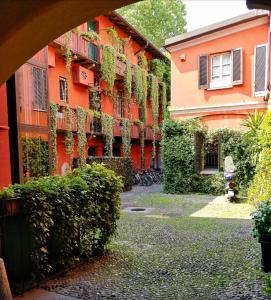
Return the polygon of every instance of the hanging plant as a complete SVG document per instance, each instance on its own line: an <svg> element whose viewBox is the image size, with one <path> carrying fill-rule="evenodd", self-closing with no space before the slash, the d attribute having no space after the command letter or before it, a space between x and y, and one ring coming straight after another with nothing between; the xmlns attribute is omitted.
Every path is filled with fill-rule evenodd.
<svg viewBox="0 0 271 300"><path fill-rule="evenodd" d="M108 89L111 91L113 90L114 82L116 78L116 53L115 49L111 46L107 45L103 45L102 48L101 67L101 79L105 81L108 85Z"/></svg>
<svg viewBox="0 0 271 300"><path fill-rule="evenodd" d="M131 149L131 124L129 119L122 118L122 142L123 152L125 157L130 157Z"/></svg>
<svg viewBox="0 0 271 300"><path fill-rule="evenodd" d="M140 130L139 136L140 140L140 155L141 169L144 169L145 165L145 127L143 122L140 122L139 126Z"/></svg>
<svg viewBox="0 0 271 300"><path fill-rule="evenodd" d="M163 61L159 59L154 59L149 62L150 68L150 72L156 76L160 81L162 81L165 73L166 73L166 63Z"/></svg>
<svg viewBox="0 0 271 300"><path fill-rule="evenodd" d="M149 75L150 93L151 108L152 114L152 124L154 128L155 129L156 129L158 125L159 107L159 88L158 81L157 77L152 74Z"/></svg>
<svg viewBox="0 0 271 300"><path fill-rule="evenodd" d="M80 168L83 168L86 164L86 159L85 155L86 145L87 142L85 130L86 120L86 114L85 110L81 107L77 107L76 109L77 119L77 136L78 144L77 149L79 157L78 163Z"/></svg>
<svg viewBox="0 0 271 300"><path fill-rule="evenodd" d="M80 35L81 36L85 38L90 41L100 42L101 38L99 34L94 31L88 31L84 32L81 32Z"/></svg>
<svg viewBox="0 0 271 300"><path fill-rule="evenodd" d="M148 70L148 62L146 57L143 51L141 51L138 55L138 64L142 69L147 70Z"/></svg>
<svg viewBox="0 0 271 300"><path fill-rule="evenodd" d="M72 57L72 49L71 51L72 45L72 40L71 36L72 32L70 31L66 33L65 34L65 46L64 44L65 54L66 69L67 85L67 90L69 93L69 88L71 76Z"/></svg>
<svg viewBox="0 0 271 300"><path fill-rule="evenodd" d="M168 105L167 96L167 88L166 83L162 82L162 88L161 95L163 114L165 114L167 110L167 103Z"/></svg>
<svg viewBox="0 0 271 300"><path fill-rule="evenodd" d="M125 94L125 96L126 100L130 101L132 92L132 68L130 63L127 59L126 66L124 76Z"/></svg>
<svg viewBox="0 0 271 300"><path fill-rule="evenodd" d="M66 116L66 131L64 143L65 147L65 151L70 157L70 166L73 158L72 156L74 148L74 141L72 129L72 111L70 107L67 107L65 112Z"/></svg>
<svg viewBox="0 0 271 300"><path fill-rule="evenodd" d="M107 114L103 113L102 114L101 118L102 126L102 131L105 136L106 140L105 146L106 150L106 156L113 156L113 127L114 121L113 117Z"/></svg>
<svg viewBox="0 0 271 300"><path fill-rule="evenodd" d="M56 173L57 157L57 141L56 122L56 117L58 109L57 105L53 103L51 103L50 106L50 136L51 152L52 158L51 167L51 171L53 175Z"/></svg>
<svg viewBox="0 0 271 300"><path fill-rule="evenodd" d="M146 122L146 109L147 89L147 72L137 65L135 65L134 70L134 94L138 105L140 110L140 117L141 121Z"/></svg>
<svg viewBox="0 0 271 300"><path fill-rule="evenodd" d="M121 41L116 30L112 27L108 27L105 29L107 33L111 44L118 53L120 49L120 47Z"/></svg>
<svg viewBox="0 0 271 300"><path fill-rule="evenodd" d="M127 61L127 58L124 54L118 53L116 55L117 59L123 62L124 63L128 62Z"/></svg>

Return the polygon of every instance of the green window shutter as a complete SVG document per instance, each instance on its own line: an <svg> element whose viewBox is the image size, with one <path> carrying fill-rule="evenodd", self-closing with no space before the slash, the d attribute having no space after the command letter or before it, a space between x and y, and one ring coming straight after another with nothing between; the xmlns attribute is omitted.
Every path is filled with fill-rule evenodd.
<svg viewBox="0 0 271 300"><path fill-rule="evenodd" d="M92 31L96 32L97 28L97 23L94 21L88 21L87 26L88 31Z"/></svg>

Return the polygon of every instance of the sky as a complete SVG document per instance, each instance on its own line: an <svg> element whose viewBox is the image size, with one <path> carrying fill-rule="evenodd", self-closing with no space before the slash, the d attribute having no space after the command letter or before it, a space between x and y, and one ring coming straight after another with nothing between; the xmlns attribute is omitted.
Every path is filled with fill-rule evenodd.
<svg viewBox="0 0 271 300"><path fill-rule="evenodd" d="M221 21L250 11L246 8L246 0L207 0L209 1L201 0L183 0L184 4L185 2L187 15L186 14L187 24L187 31L189 31Z"/></svg>

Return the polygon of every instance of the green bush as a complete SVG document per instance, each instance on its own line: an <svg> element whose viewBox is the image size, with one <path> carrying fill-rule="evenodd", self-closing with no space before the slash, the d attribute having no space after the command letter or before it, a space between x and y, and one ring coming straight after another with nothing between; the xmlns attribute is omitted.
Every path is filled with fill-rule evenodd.
<svg viewBox="0 0 271 300"><path fill-rule="evenodd" d="M18 197L25 199L24 214L29 224L31 240L31 257L33 265L33 269L37 276L44 275L70 265L83 258L91 256L98 252L103 251L110 239L116 232L116 224L120 214L120 193L123 188L121 178L101 164L94 163L84 169L78 169L64 176L57 176L47 177L29 182L22 185L16 184L4 190L1 194L1 198Z"/></svg>
<svg viewBox="0 0 271 300"><path fill-rule="evenodd" d="M261 150L259 156L258 162L256 168L256 173L250 186L248 191L248 195L249 201L256 205L261 202L269 200L271 197L271 114L270 112L265 115L263 120L257 133L258 147Z"/></svg>
<svg viewBox="0 0 271 300"><path fill-rule="evenodd" d="M109 169L113 170L117 175L122 177L123 182L124 186L124 191L128 191L132 189L133 181L132 163L131 158L123 157L89 157L87 161L89 165L90 164L94 162L98 163L102 163L106 165Z"/></svg>
<svg viewBox="0 0 271 300"><path fill-rule="evenodd" d="M258 237L259 238L267 236L271 237L271 202L269 201L265 201L260 203L258 208L252 215L253 225L254 223L253 229L254 237Z"/></svg>
<svg viewBox="0 0 271 300"><path fill-rule="evenodd" d="M165 119L162 130L162 155L164 179L164 191L167 193L176 193L199 192L217 195L224 193L224 180L222 172L215 175L200 175L201 165L200 161L202 160L204 151L208 147L208 143L214 144L218 144L219 154L219 161L220 171L224 170L224 160L225 156L231 155L235 164L237 169L236 176L237 183L242 194L245 194L249 184L253 177L255 169L255 164L250 151L249 143L245 138L246 133L242 131L223 129L212 131L208 130L197 119L191 119L183 121L177 121Z"/></svg>

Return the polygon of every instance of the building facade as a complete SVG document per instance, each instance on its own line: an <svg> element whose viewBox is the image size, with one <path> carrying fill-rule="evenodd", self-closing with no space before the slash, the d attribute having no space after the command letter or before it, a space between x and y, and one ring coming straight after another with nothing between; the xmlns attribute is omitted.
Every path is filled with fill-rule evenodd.
<svg viewBox="0 0 271 300"><path fill-rule="evenodd" d="M246 14L218 23L172 38L166 42L166 48L171 54L171 99L170 114L173 119L182 120L189 118L196 118L200 120L210 129L219 129L223 128L236 129L242 129L244 121L250 112L259 111L266 111L268 106L268 92L270 88L270 18L267 11L253 11ZM218 148L216 144L213 153L206 153L203 168L218 169Z"/></svg>
<svg viewBox="0 0 271 300"><path fill-rule="evenodd" d="M6 155L1 157L5 162L3 180L0 174L0 187L12 182L22 182L31 177L43 176L47 174L64 174L74 166L80 164L80 157L86 159L90 156L130 156L134 168L160 167L159 143L161 138L159 127L163 117L161 93L163 89L163 83L150 73L150 61L165 60L163 53L158 49L114 11L86 23L56 39L25 63L1 88L1 103L4 105L0 113L7 117L1 120L0 135L5 136L4 144L7 149L0 150ZM147 85L153 80L156 93Z"/></svg>

